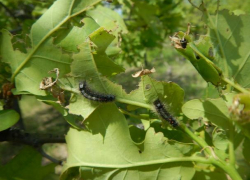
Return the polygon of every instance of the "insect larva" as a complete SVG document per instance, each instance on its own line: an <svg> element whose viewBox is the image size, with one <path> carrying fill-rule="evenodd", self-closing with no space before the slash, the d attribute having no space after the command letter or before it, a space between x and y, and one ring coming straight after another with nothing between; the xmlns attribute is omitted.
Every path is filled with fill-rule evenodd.
<svg viewBox="0 0 250 180"><path fill-rule="evenodd" d="M103 102L111 102L115 100L115 96L111 94L102 94L91 90L88 86L86 81L82 82L80 82L79 85L79 89L82 95L86 98L94 101Z"/></svg>
<svg viewBox="0 0 250 180"><path fill-rule="evenodd" d="M179 125L177 121L166 109L163 103L158 99L153 102L155 103L153 103L158 114L159 114L161 118L169 122L172 126L173 127L177 127Z"/></svg>

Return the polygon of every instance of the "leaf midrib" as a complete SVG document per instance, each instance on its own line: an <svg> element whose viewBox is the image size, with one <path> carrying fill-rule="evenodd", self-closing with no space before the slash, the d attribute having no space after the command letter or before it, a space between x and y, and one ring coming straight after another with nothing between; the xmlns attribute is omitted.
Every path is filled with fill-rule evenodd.
<svg viewBox="0 0 250 180"><path fill-rule="evenodd" d="M136 167L140 167L144 166L161 164L175 162L201 162L206 164L210 164L211 163L210 160L202 157L174 157L161 159L148 161L135 162L131 164L118 164L119 162L116 164L101 164L95 163L81 162L80 159L75 156L74 153L68 153L70 154L75 158L73 159L80 161L76 163L68 163L72 165L68 166L67 165L67 169L71 167L80 166L88 167L107 168L117 168L122 169ZM71 151L70 147L69 149L68 148L69 152Z"/></svg>
<svg viewBox="0 0 250 180"><path fill-rule="evenodd" d="M92 6L98 3L100 0L95 2L90 5L86 7L82 10L74 14L70 15L72 12L73 6L75 2L75 0L73 0L69 9L69 12L67 16L63 19L61 23L60 23L48 32L41 40L36 46L28 55L24 61L19 65L12 75L11 80L13 83L16 76L23 67L28 63L30 59L32 59L33 54L34 54L43 43L56 31L57 31L59 27L60 27L65 23L71 18L78 15L79 14L83 12L91 6Z"/></svg>

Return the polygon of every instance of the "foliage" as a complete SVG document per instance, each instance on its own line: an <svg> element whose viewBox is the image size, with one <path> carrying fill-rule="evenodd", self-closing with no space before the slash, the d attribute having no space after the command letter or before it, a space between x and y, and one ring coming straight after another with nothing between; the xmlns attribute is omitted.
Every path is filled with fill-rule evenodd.
<svg viewBox="0 0 250 180"><path fill-rule="evenodd" d="M19 117L15 110L7 110L5 103L18 95L30 94L34 96L41 101L55 107L65 118L71 127L66 136L66 141L68 149L68 158L64 164L60 179L187 179L227 179L227 175L232 179L248 179L250 175L240 169L249 168L249 149L250 127L249 98L249 41L248 32L250 27L248 21L249 15L238 15L232 14L227 10L217 10L214 16L209 10L206 3L195 4L191 1L192 8L199 10L204 14L204 20L207 24L207 34L200 36L197 41L189 27L186 32L178 31L183 13L174 9L181 1L176 4L171 1L140 1L120 0L111 5L103 3L99 0L58 0L32 25L29 35L20 43L14 43L24 35L15 36L6 30L2 30L0 39L1 65L1 77L3 86L6 82L14 84L11 89L2 90L0 131L6 130L16 123ZM147 53L158 56L152 52L163 51L165 42L169 33L175 34L171 37L174 48L189 61L206 82L210 84L206 91L206 99L193 99L184 103L184 91L178 84L171 82L157 81L149 75L142 76L137 87L128 94L119 83L112 81L117 75L125 71L124 63L137 65L138 60L147 57ZM5 171L0 172L0 177L6 179L14 175L5 169L20 168L20 164L26 164L13 178L24 179L42 179L49 174L55 165L51 164L44 167L40 167L41 157L34 149L26 148L8 164L1 168ZM94 94L115 94L115 102L101 103L84 98L79 90L79 82L87 81ZM177 128L172 127L161 117L156 112L154 105L155 99L160 99L165 105L166 111L176 118L179 124ZM127 119L135 118L138 125L128 124ZM27 170L39 173L39 176L27 173ZM239 161L246 161L244 165L239 166ZM238 152L236 148L243 148L243 152ZM25 163L30 157L35 160ZM11 24L5 25L14 28ZM131 76L126 80L131 81ZM84 127L80 125L83 121ZM124 19L121 15L128 18Z"/></svg>
<svg viewBox="0 0 250 180"><path fill-rule="evenodd" d="M0 173L0 178L4 180L10 179L28 179L41 180L46 178L50 174L54 172L54 170L55 164L50 164L45 166L41 166L41 162L42 156L35 150L29 147L24 147L21 151L17 156L13 158L11 162L10 162L4 166L1 166Z"/></svg>

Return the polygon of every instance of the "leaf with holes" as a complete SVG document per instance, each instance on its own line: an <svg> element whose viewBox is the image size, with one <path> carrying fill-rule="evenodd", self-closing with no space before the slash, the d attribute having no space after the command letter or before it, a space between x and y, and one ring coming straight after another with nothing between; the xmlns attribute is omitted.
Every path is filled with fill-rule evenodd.
<svg viewBox="0 0 250 180"><path fill-rule="evenodd" d="M202 118L204 122L205 121L210 121L220 127L224 129L224 130L228 130L229 126L229 120L230 120L228 108L226 105L226 103L221 99L209 99L205 101L195 99L185 103L182 108L182 113L183 111L184 115L191 119L197 119Z"/></svg>
<svg viewBox="0 0 250 180"><path fill-rule="evenodd" d="M61 50L55 47L52 42L52 36L55 32L60 30L61 27L66 25L70 20L72 18L86 11L90 7L101 1L99 0L88 0L84 1L64 0L59 0L54 3L32 27L30 35L32 45L31 49L27 49L27 54L24 54L17 50L13 50L11 42L11 36L5 31L2 32L1 45L1 52L3 59L3 61L10 64L12 71L12 81L15 81L16 90L15 94L21 94L30 93L38 95L45 95L44 91L39 90L39 84L43 78L48 76L48 71L52 70L55 68L59 68L60 72L60 77L70 72L70 67L71 59L67 54L62 54Z"/></svg>
<svg viewBox="0 0 250 180"><path fill-rule="evenodd" d="M68 133L66 138L68 146L69 155L62 175L62 179L72 179L72 177L79 177L79 175L84 179L100 178L107 177L114 179L131 179L131 178L139 175L146 178L153 177L156 179L160 177L175 179L181 178L187 180L192 178L195 172L194 169L193 164L189 162L177 162L182 160L182 156L185 160L185 155L192 154L196 151L196 145L181 143L165 138L161 132L155 133L154 128L149 128L145 136L145 140L141 143L136 143L131 140L129 129L126 120L114 104L106 104L99 107L94 113L90 115L88 119L85 123L88 131L79 131L72 129Z"/></svg>

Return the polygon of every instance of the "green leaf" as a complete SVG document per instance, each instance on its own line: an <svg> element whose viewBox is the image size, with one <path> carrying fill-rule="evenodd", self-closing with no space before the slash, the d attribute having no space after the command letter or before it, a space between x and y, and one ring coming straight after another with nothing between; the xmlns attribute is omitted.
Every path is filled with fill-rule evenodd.
<svg viewBox="0 0 250 180"><path fill-rule="evenodd" d="M202 117L204 121L209 121L226 130L229 128L229 118L230 120L228 108L225 103L222 99L209 99L205 101L197 100L199 99L195 99L185 103L182 108L182 113L183 111L184 115L191 119L197 119L201 117Z"/></svg>
<svg viewBox="0 0 250 180"><path fill-rule="evenodd" d="M134 101L147 106L147 104L145 103L143 90L140 84L140 88L128 94L123 90L121 86L115 84L100 75L99 71L103 72L107 72L111 75L113 73L117 73L116 68L109 68L110 63L103 64L101 59L96 60L95 58L96 56L92 54L90 42L86 42L81 44L79 53L73 56L74 60L71 67L72 69L72 75L75 79L71 84L69 83L63 87L60 88L65 89L69 89L76 94L71 98L71 102L69 106L69 112L73 114L82 115L85 119L97 108L100 103L89 100L83 97L79 91L79 82L86 80L89 86L89 88L96 92L110 94L114 94L117 101ZM94 40L98 41L98 37ZM104 30L100 32L106 32Z"/></svg>
<svg viewBox="0 0 250 180"><path fill-rule="evenodd" d="M217 132L214 132L213 135L213 143L216 148L220 150L224 150L223 151L227 150L229 142L228 143L228 139L226 135L225 131L221 131Z"/></svg>
<svg viewBox="0 0 250 180"><path fill-rule="evenodd" d="M245 159L249 164L250 162L250 152L249 154L250 150L250 140L246 138L245 139L243 145L243 154Z"/></svg>
<svg viewBox="0 0 250 180"><path fill-rule="evenodd" d="M54 173L55 164L50 164L45 166L41 166L42 156L37 151L30 147L24 147L19 154L15 156L12 160L5 165L4 166L0 166L0 179L3 180L15 179L22 180L26 180L30 179L35 180L43 180L48 175L51 173Z"/></svg>
<svg viewBox="0 0 250 180"><path fill-rule="evenodd" d="M99 26L93 19L86 17L88 18L85 18L81 21L85 24L83 25L85 26L81 27L74 26L66 36L57 44L65 50L65 51L72 52L78 52L77 46L84 42L92 32L99 28Z"/></svg>
<svg viewBox="0 0 250 180"><path fill-rule="evenodd" d="M166 104L166 106L170 112L174 114L174 115L178 115L180 113L182 104L183 104L184 98L184 92L182 88L180 88L180 86L173 82L163 82L157 81L153 79L148 76L143 76L142 79L145 97L147 102L151 103L152 104L156 99L160 98L161 101Z"/></svg>
<svg viewBox="0 0 250 180"><path fill-rule="evenodd" d="M213 85L218 86L222 84L221 77L222 72L213 62L214 55L211 55L210 50L213 47L210 38L207 36L200 36L199 40L192 42L190 35L186 35L182 37L181 36L177 38L181 39L184 37L189 40L186 48L184 49L178 49L176 48L179 52L189 60L203 78L205 80L212 83ZM179 32L180 35L184 34L183 32Z"/></svg>
<svg viewBox="0 0 250 180"><path fill-rule="evenodd" d="M131 137L134 142L139 143L143 142L143 141L145 138L146 131L142 130L144 129L140 129L137 127L132 125L129 127L130 135Z"/></svg>
<svg viewBox="0 0 250 180"><path fill-rule="evenodd" d="M19 118L19 114L16 111L12 110L0 110L0 131L1 131L5 130L9 128L18 122Z"/></svg>
<svg viewBox="0 0 250 180"><path fill-rule="evenodd" d="M115 36L109 33L105 28L102 27L100 28L95 31L89 36L91 41L94 43L94 48L95 46L97 47L97 51L100 52L105 52L105 51L108 46L115 38Z"/></svg>
<svg viewBox="0 0 250 180"><path fill-rule="evenodd" d="M114 75L119 73L124 72L124 68L116 64L109 58L105 52L105 51L110 43L114 40L115 36L111 34L106 30L102 27L94 31L89 37L93 44L94 42L93 48L98 52L92 52L93 54L93 58L94 58L98 69L100 73L105 76L109 76Z"/></svg>
<svg viewBox="0 0 250 180"><path fill-rule="evenodd" d="M73 127L77 129L82 130L83 128L83 119L82 117L77 115L71 114L68 113L67 109L57 102L57 98L55 101L55 98L48 98L51 96L45 96L47 97L41 96L40 96L38 100L43 102L52 106L57 110L63 115L65 120ZM62 82L61 80L60 82Z"/></svg>
<svg viewBox="0 0 250 180"><path fill-rule="evenodd" d="M66 138L68 147L69 157L68 155L67 163L64 167L64 171L62 175L62 179L66 179L70 177L71 173L76 173L75 168L79 169L83 179L94 178L115 177L111 179L118 179L126 174L127 174L125 179L131 179L130 177L138 176L138 172L142 176L155 178L163 176L172 179L178 179L182 176L182 179L191 179L194 174L193 164L183 162L163 163L164 159L167 161L174 157L183 157L187 154L190 154L197 147L193 144L185 144L165 138L161 132L155 133L154 128L149 128L146 133L144 142L135 144L131 139L126 120L114 104L110 103L99 106L98 109L91 114L85 124L89 131L78 131L71 128ZM93 171L89 171L90 167Z"/></svg>
<svg viewBox="0 0 250 180"><path fill-rule="evenodd" d="M174 129L166 128L163 129L162 124L162 122L158 120L156 121L151 122L150 127L154 128L154 129L156 133L160 132L164 134L164 136L168 138L169 139L170 139L181 142L187 143L191 143L193 142L191 138L184 133L184 132L178 129Z"/></svg>
<svg viewBox="0 0 250 180"><path fill-rule="evenodd" d="M97 6L95 9L87 11L87 15L93 18L97 24L98 23L101 26L108 30L115 31L116 33L116 34L121 31L124 33L128 33L127 28L124 22L122 17L118 13L114 11L109 8L101 6Z"/></svg>
<svg viewBox="0 0 250 180"><path fill-rule="evenodd" d="M120 34L123 33L128 33L127 28L124 22L122 17L118 13L114 11L109 8L101 6L97 6L95 9L87 11L87 15L90 17L92 17L97 24L102 27L106 29L115 36L115 40L109 45L106 52L108 56L113 56L118 54L121 50L119 47L120 45Z"/></svg>
<svg viewBox="0 0 250 180"><path fill-rule="evenodd" d="M196 171L196 172L193 179L202 180L228 180L228 179L225 173L224 173L219 169L216 168L215 170L211 171L208 172L208 170L202 171Z"/></svg>
<svg viewBox="0 0 250 180"><path fill-rule="evenodd" d="M52 37L53 33L59 30L64 25L73 17L87 10L88 8L97 3L101 0L88 0L84 1L64 0L58 0L41 16L32 27L30 36L32 44L32 48L28 50L28 54L23 54L18 51L14 51L12 47L10 35L5 31L3 31L3 36L1 44L1 52L3 57L3 61L10 64L12 71L12 81L14 81L15 79L16 93L20 94L29 93L40 95L45 95L44 91L39 90L39 85L41 80L45 77L47 77L47 72L55 68L59 68L60 72L60 77L70 72L70 66L71 60L69 56L65 54L62 54L61 50L56 48L52 43Z"/></svg>
<svg viewBox="0 0 250 180"><path fill-rule="evenodd" d="M218 12L215 16L211 16L209 23L211 40L213 41L214 51L218 53L215 54L215 64L222 69L224 76L231 78L231 76L234 80L245 88L250 87L250 79L249 75L250 63L249 53L250 43L249 31L250 27L249 20L249 15L242 15L238 16L231 13L227 10L223 10Z"/></svg>

